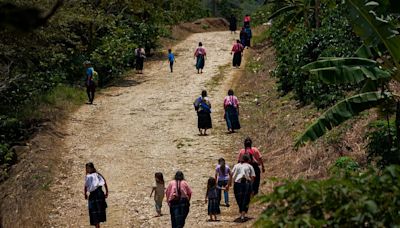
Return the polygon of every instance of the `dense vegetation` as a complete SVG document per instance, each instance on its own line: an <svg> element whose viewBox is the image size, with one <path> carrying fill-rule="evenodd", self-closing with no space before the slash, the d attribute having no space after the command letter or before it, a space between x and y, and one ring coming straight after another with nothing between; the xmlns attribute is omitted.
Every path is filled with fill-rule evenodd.
<svg viewBox="0 0 400 228"><path fill-rule="evenodd" d="M300 146L307 141L317 139L336 126L370 108L377 107L379 111L378 120L371 123L366 138L367 143L366 148L368 165L375 168L360 167L356 162L347 157L340 157L331 169L332 177L323 181L288 180L274 189L272 193L261 197L257 200L268 205L257 223L260 227L269 226L291 227L304 226L310 227L341 226L368 227L391 227L399 224L400 218L397 212L400 194L397 183L400 176L400 106L397 84L393 81L399 81L400 52L399 19L399 3L395 1L373 1L355 0L335 1L331 0L313 1L304 0L300 1L280 1L267 5L255 15L265 21L273 18L273 25L269 33L277 52L277 67L274 72L279 84L278 88L284 95L290 93L302 104L313 104L320 108L332 107L326 110L296 141L296 146Z"/></svg>
<svg viewBox="0 0 400 228"><path fill-rule="evenodd" d="M52 1L41 0L37 1L26 1L18 0L0 3L0 15L2 19L0 26L0 174L16 160L15 154L10 149L13 145L22 141L28 136L32 129L31 125L44 117L39 116L40 105L58 105L62 98L81 101L85 96L74 86L80 84L84 75L82 64L83 60L91 60L100 76L100 85L104 85L107 81L120 76L130 67L134 65L133 50L139 46L145 47L148 51L157 47L159 38L169 35L168 25L200 18L207 16L208 11L199 2L187 0L181 0L157 1L142 0L134 1L121 0L103 1L67 1L50 17L44 20L39 15L53 8ZM23 15L26 21L17 19L19 15Z"/></svg>

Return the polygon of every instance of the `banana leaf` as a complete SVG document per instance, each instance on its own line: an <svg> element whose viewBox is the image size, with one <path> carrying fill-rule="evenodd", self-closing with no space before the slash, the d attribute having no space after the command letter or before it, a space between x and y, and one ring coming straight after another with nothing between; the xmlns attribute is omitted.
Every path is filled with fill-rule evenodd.
<svg viewBox="0 0 400 228"><path fill-rule="evenodd" d="M400 36L395 34L396 29L395 26L384 20L378 20L374 13L373 9L374 5L368 6L368 1L366 5L364 0L346 0L346 4L349 11L348 16L352 24L354 30L357 35L361 37L365 44L369 47L376 47L382 43L393 58L395 64L399 69L400 55Z"/></svg>
<svg viewBox="0 0 400 228"><path fill-rule="evenodd" d="M326 58L313 62L302 67L303 70L308 70L312 74L312 78L316 80L320 80L327 84L336 84L355 83L359 83L367 79L375 80L386 79L391 77L390 73L377 67L377 62L368 59L360 58Z"/></svg>
<svg viewBox="0 0 400 228"><path fill-rule="evenodd" d="M356 95L341 101L329 109L310 125L307 129L301 136L296 139L295 146L297 148L304 144L308 141L314 141L324 135L328 131L334 127L339 125L345 121L353 117L366 110L376 106L380 103L386 99L392 97L392 94L388 92L379 92L375 91L373 92L369 92Z"/></svg>

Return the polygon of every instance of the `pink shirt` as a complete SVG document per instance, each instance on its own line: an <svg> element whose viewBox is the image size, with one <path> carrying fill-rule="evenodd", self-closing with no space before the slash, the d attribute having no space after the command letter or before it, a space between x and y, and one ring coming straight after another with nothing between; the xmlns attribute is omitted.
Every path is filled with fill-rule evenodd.
<svg viewBox="0 0 400 228"><path fill-rule="evenodd" d="M260 152L256 147L253 147L247 152L252 155L254 160L259 164L261 163L261 160L259 160L263 157L262 156ZM238 162L241 162L242 160L243 155L246 153L245 149L241 149L238 156Z"/></svg>
<svg viewBox="0 0 400 228"><path fill-rule="evenodd" d="M197 57L198 55L202 55L206 56L206 52L205 48L201 47L198 47L196 50L194 55Z"/></svg>
<svg viewBox="0 0 400 228"><path fill-rule="evenodd" d="M251 19L250 16L245 16L244 18L244 22L250 22Z"/></svg>
<svg viewBox="0 0 400 228"><path fill-rule="evenodd" d="M239 102L237 97L235 96L226 96L224 99L224 108L226 108L230 105L233 105L236 109L239 105Z"/></svg>
<svg viewBox="0 0 400 228"><path fill-rule="evenodd" d="M177 186L176 180L171 180L173 181L170 181L166 190L166 195L168 203L169 204L171 200L172 200L176 197L178 197ZM185 180L181 180L183 181L179 181L181 196L181 198L186 198L189 200L191 199L192 191L188 184Z"/></svg>
<svg viewBox="0 0 400 228"><path fill-rule="evenodd" d="M242 44L238 43L234 44L232 48L232 52L237 53L238 52L242 52L244 48Z"/></svg>

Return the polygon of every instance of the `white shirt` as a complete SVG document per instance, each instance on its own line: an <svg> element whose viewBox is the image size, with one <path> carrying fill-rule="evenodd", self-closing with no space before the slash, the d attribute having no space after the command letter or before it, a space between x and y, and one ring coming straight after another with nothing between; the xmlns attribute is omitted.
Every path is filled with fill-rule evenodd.
<svg viewBox="0 0 400 228"><path fill-rule="evenodd" d="M246 163L238 163L233 167L232 172L234 174L232 174L234 182L239 183L240 183L242 178L244 178L250 181L251 179L251 177L256 177L254 169L250 164Z"/></svg>
<svg viewBox="0 0 400 228"><path fill-rule="evenodd" d="M87 174L85 180L85 185L86 187L88 192L92 192L98 188L98 187L103 186L105 185L105 181L102 177L102 176L97 173L93 173L91 174Z"/></svg>

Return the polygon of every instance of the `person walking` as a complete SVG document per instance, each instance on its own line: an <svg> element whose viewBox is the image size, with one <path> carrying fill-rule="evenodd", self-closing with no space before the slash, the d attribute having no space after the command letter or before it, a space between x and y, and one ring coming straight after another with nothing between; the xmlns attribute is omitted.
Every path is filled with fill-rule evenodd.
<svg viewBox="0 0 400 228"><path fill-rule="evenodd" d="M251 19L250 15L246 14L244 18L244 26L250 26L250 23Z"/></svg>
<svg viewBox="0 0 400 228"><path fill-rule="evenodd" d="M88 205L90 221L90 225L92 225L99 228L101 222L106 222L106 211L107 205L105 200L108 196L108 187L105 178L99 173L96 170L93 163L90 162L85 165L86 169L86 175L84 189L84 193L85 199L88 199ZM104 185L106 192L105 195L102 189ZM88 194L87 196L88 191L90 194L88 198Z"/></svg>
<svg viewBox="0 0 400 228"><path fill-rule="evenodd" d="M255 177L253 185L253 194L258 195L261 176L261 171L264 173L265 171L264 162L262 158L262 156L260 152L256 147L252 147L252 141L250 137L247 137L244 141L244 149L240 150L238 158L238 162L243 162L243 159L244 155L248 155L250 158L250 163L252 166L255 172ZM260 164L262 168L260 171Z"/></svg>
<svg viewBox="0 0 400 228"><path fill-rule="evenodd" d="M140 47L139 47L135 49L136 66L136 70L138 74L142 74L143 73L144 61L144 60L146 57L144 48Z"/></svg>
<svg viewBox="0 0 400 228"><path fill-rule="evenodd" d="M87 104L93 104L94 99L95 95L97 77L97 72L95 72L93 67L92 66L91 62L87 60L83 64L86 70L86 74L85 81L86 90L88 98L88 100Z"/></svg>
<svg viewBox="0 0 400 228"><path fill-rule="evenodd" d="M194 102L195 111L197 112L198 120L198 127L200 134L200 136L207 135L207 130L212 128L211 112L211 104L209 99L207 96L207 91L203 90L200 97L197 98Z"/></svg>
<svg viewBox="0 0 400 228"><path fill-rule="evenodd" d="M236 33L237 27L237 18L232 14L230 17L229 21L230 25L229 23L229 28L231 32L231 34L234 33Z"/></svg>
<svg viewBox="0 0 400 228"><path fill-rule="evenodd" d="M240 32L240 41L244 48L245 46L246 48L246 44L247 42L248 36L246 32L245 27L242 27L241 31Z"/></svg>
<svg viewBox="0 0 400 228"><path fill-rule="evenodd" d="M196 60L196 65L197 73L203 73L203 69L205 64L206 52L205 48L203 46L202 42L199 42L198 47L195 52L194 55L194 56Z"/></svg>
<svg viewBox="0 0 400 228"><path fill-rule="evenodd" d="M209 221L217 221L217 215L221 213L220 209L220 205L218 199L217 187L216 183L216 179L212 177L211 176L208 180L207 185L207 189L205 199L206 204L208 200L208 214L210 217Z"/></svg>
<svg viewBox="0 0 400 228"><path fill-rule="evenodd" d="M245 216L248 211L251 197L252 193L252 183L255 177L255 173L253 167L249 163L251 158L247 155L244 155L241 162L235 165L232 170L232 179L234 182L234 192L235 198L239 208L240 218L241 222L245 222L246 218Z"/></svg>
<svg viewBox="0 0 400 228"><path fill-rule="evenodd" d="M234 95L234 91L231 89L228 90L228 94L229 95L224 98L224 107L225 113L224 115L229 133L234 133L235 131L236 130L241 128L239 120L239 103L238 98Z"/></svg>
<svg viewBox="0 0 400 228"><path fill-rule="evenodd" d="M166 195L168 203L170 209L172 228L183 228L185 224L185 221L189 212L191 195L192 195L192 191L188 184L184 179L184 175L181 171L177 171L175 175L174 180L170 181L166 190Z"/></svg>
<svg viewBox="0 0 400 228"><path fill-rule="evenodd" d="M217 181L218 189L217 187L218 195L218 201L220 204L222 193L223 190L224 192L224 196L225 206L228 207L230 206L229 201L229 196L228 192L229 190L229 186L228 184L230 180L231 172L229 166L225 164L225 159L221 157L218 161L218 165L216 167L215 178Z"/></svg>
<svg viewBox="0 0 400 228"><path fill-rule="evenodd" d="M247 35L246 44L245 46L248 48L251 47L252 31L249 25L248 24L245 28L245 31Z"/></svg>
<svg viewBox="0 0 400 228"><path fill-rule="evenodd" d="M171 49L168 49L168 59L170 67L170 72L173 73L173 67L175 61L176 63L175 56L174 54L173 54Z"/></svg>
<svg viewBox="0 0 400 228"><path fill-rule="evenodd" d="M155 184L152 189L150 196L151 197L154 191L154 197L156 212L157 213L156 217L160 217L162 215L161 211L162 205L163 200L165 191L165 184L164 180L163 175L161 172L157 172L156 174L155 172Z"/></svg>
<svg viewBox="0 0 400 228"><path fill-rule="evenodd" d="M237 40L235 44L233 46L231 52L231 56L233 53L233 59L232 63L233 67L239 68L241 64L243 54L244 46L242 45L240 40Z"/></svg>

